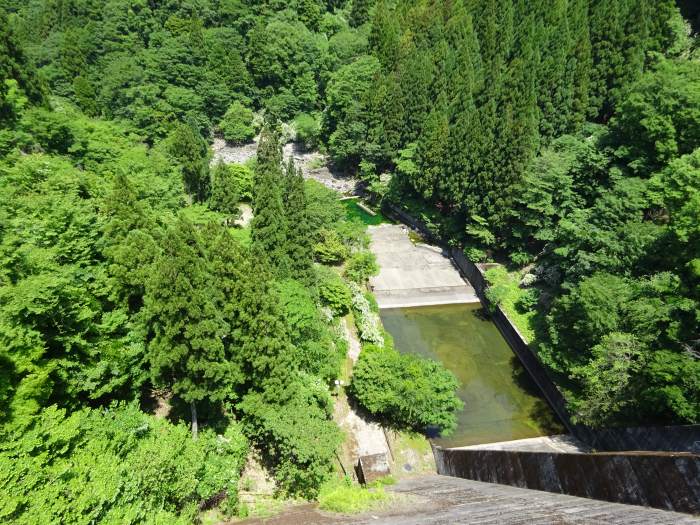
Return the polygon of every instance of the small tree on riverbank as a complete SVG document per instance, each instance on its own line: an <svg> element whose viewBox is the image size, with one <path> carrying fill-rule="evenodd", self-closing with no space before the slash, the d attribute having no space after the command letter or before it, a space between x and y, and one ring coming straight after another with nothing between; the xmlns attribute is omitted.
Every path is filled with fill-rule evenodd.
<svg viewBox="0 0 700 525"><path fill-rule="evenodd" d="M366 409L372 414L385 419L392 425L419 431L424 431L429 428L437 428L443 435L451 433L457 426L456 413L464 405L455 393L459 385L455 376L438 362L412 355L402 354L393 349L386 349L373 345L368 345L363 348L358 361L353 370L353 377L349 389L350 394Z"/></svg>

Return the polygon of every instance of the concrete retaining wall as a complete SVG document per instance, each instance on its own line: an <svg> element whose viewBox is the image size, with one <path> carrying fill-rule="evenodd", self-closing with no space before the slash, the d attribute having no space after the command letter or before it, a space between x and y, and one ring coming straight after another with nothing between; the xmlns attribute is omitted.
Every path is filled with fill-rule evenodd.
<svg viewBox="0 0 700 525"><path fill-rule="evenodd" d="M434 452L439 473L472 480L503 484L531 489L622 503L647 506L687 513L700 513L700 456L686 453L626 454L605 453L593 454L579 454L490 450L443 449L436 447Z"/></svg>

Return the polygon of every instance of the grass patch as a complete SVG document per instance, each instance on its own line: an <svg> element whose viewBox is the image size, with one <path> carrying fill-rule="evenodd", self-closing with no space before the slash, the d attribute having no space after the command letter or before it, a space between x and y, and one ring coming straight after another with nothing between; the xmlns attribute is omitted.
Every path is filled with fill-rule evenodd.
<svg viewBox="0 0 700 525"><path fill-rule="evenodd" d="M425 454L432 451L430 443L424 435L416 432L408 431L400 431L396 433L396 441L394 445L394 449L399 451L410 450L417 452L419 454Z"/></svg>
<svg viewBox="0 0 700 525"><path fill-rule="evenodd" d="M421 234L413 230L409 230L408 234L409 238L413 245L425 243L427 242Z"/></svg>
<svg viewBox="0 0 700 525"><path fill-rule="evenodd" d="M380 211L372 209L376 212L376 215L371 215L361 208L359 206L356 199L347 199L342 201L341 201L346 211L346 216L348 220L353 220L355 219L360 221L366 225L377 225L390 222ZM368 204L362 203L366 206Z"/></svg>
<svg viewBox="0 0 700 525"><path fill-rule="evenodd" d="M536 337L536 329L535 325L537 313L535 306L530 304L530 290L519 286L521 277L520 272L509 272L503 267L496 267L485 271L485 277L489 285L486 295L490 302L498 305L515 325L527 342L533 342Z"/></svg>
<svg viewBox="0 0 700 525"><path fill-rule="evenodd" d="M327 165L324 158L322 157L313 157L308 163L307 167L312 170L321 168Z"/></svg>
<svg viewBox="0 0 700 525"><path fill-rule="evenodd" d="M203 226L212 223L222 224L226 216L218 212L209 209L205 204L196 203L182 209L181 212L192 224L199 226Z"/></svg>
<svg viewBox="0 0 700 525"><path fill-rule="evenodd" d="M327 511L346 514L353 514L375 509L383 506L391 499L391 495L385 492L383 485L379 482L367 487L360 486L352 483L350 479L346 477L342 480L334 480L326 483L321 489L318 499L320 508Z"/></svg>
<svg viewBox="0 0 700 525"><path fill-rule="evenodd" d="M238 518L242 519L253 518L259 518L263 519L271 517L281 513L290 502L272 497L263 496L256 499L255 503L249 503L243 502L239 504L238 514Z"/></svg>

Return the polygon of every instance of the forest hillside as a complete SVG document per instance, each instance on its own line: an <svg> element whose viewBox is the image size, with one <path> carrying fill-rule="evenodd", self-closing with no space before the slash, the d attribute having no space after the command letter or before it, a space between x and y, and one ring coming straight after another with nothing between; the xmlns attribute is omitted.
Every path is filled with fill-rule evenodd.
<svg viewBox="0 0 700 525"><path fill-rule="evenodd" d="M462 404L454 395L458 381L437 362L399 355L382 329L366 281L377 270L363 222L349 216L333 191L303 178L297 165L283 162L283 143L327 154L333 169L358 179L374 204L399 206L424 221L436 235L474 261L502 264L488 274L490 301L501 305L518 325L564 394L575 420L595 427L700 423L700 46L696 37L699 15L692 1L655 0L0 0L0 520L7 523L193 523L212 507L223 516L243 515L238 479L253 449L274 478L279 495L315 499L338 474L336 451L345 438L333 419L334 389L343 372L348 345L341 326L350 318L357 326L367 358L359 367L366 405L401 430L450 429ZM258 141L256 158L243 164L214 164L210 147L214 137L234 146ZM252 209L252 223L241 224L241 203Z"/></svg>

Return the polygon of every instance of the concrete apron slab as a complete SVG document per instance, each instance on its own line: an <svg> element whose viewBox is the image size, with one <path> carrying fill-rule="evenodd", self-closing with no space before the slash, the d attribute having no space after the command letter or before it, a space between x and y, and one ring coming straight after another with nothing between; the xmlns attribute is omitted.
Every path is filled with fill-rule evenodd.
<svg viewBox="0 0 700 525"><path fill-rule="evenodd" d="M371 250L375 255L380 268L380 273L369 281L380 308L393 308L438 305L470 303L480 302L471 285L463 279L459 271L448 256L438 247L422 244L413 244L408 235L408 228L402 225L384 224L376 226L370 226L368 230L371 238Z"/></svg>

